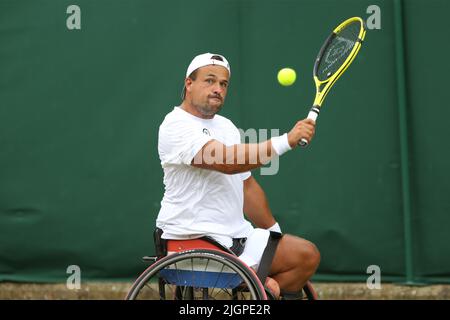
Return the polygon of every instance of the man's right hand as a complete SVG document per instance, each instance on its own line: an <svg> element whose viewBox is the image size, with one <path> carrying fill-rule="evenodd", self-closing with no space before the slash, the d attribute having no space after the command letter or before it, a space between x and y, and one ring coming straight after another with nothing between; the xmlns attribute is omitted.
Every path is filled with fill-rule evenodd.
<svg viewBox="0 0 450 320"><path fill-rule="evenodd" d="M295 125L288 134L288 141L291 148L295 148L302 139L305 139L310 143L315 133L315 121L314 121L310 119L304 119L302 120L297 122Z"/></svg>

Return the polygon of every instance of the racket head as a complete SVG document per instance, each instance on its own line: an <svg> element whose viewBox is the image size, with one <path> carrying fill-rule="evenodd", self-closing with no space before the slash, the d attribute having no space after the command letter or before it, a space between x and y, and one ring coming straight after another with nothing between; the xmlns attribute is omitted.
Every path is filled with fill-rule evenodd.
<svg viewBox="0 0 450 320"><path fill-rule="evenodd" d="M335 82L344 72L355 58L358 52L364 39L366 31L363 20L359 17L353 17L346 20L334 29L321 48L315 62L313 72L313 76L317 87L316 98L313 106L320 107L327 93Z"/></svg>

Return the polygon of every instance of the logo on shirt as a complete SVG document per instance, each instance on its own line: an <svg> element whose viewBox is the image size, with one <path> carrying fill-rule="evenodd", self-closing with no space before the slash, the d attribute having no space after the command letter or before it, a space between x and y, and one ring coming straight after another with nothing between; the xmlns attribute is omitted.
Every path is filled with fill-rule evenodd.
<svg viewBox="0 0 450 320"><path fill-rule="evenodd" d="M210 132L209 131L207 128L203 128L203 133L210 136Z"/></svg>

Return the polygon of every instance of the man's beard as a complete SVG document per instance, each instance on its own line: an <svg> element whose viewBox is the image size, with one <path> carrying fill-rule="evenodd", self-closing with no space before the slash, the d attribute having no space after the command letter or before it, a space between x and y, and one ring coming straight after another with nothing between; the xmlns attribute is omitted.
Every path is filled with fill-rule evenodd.
<svg viewBox="0 0 450 320"><path fill-rule="evenodd" d="M212 116L219 112L222 109L223 105L223 99L221 105L213 106L208 103L202 104L197 104L193 102L192 103L193 105L202 115L207 116Z"/></svg>

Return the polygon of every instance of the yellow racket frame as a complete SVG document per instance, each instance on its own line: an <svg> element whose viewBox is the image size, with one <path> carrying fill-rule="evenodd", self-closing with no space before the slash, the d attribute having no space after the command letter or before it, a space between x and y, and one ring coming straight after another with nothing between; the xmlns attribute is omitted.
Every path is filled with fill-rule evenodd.
<svg viewBox="0 0 450 320"><path fill-rule="evenodd" d="M316 88L316 96L313 105L315 107L320 108L325 98L329 91L336 81L344 72L355 58L357 54L360 49L365 36L366 31L364 27L364 21L359 17L353 17L348 19L343 22L333 30L333 34L338 34L342 29L348 25L357 21L360 23L361 27L358 37L359 41L356 43L351 52L340 68L329 78L323 81L319 80L315 74L313 75Z"/></svg>

